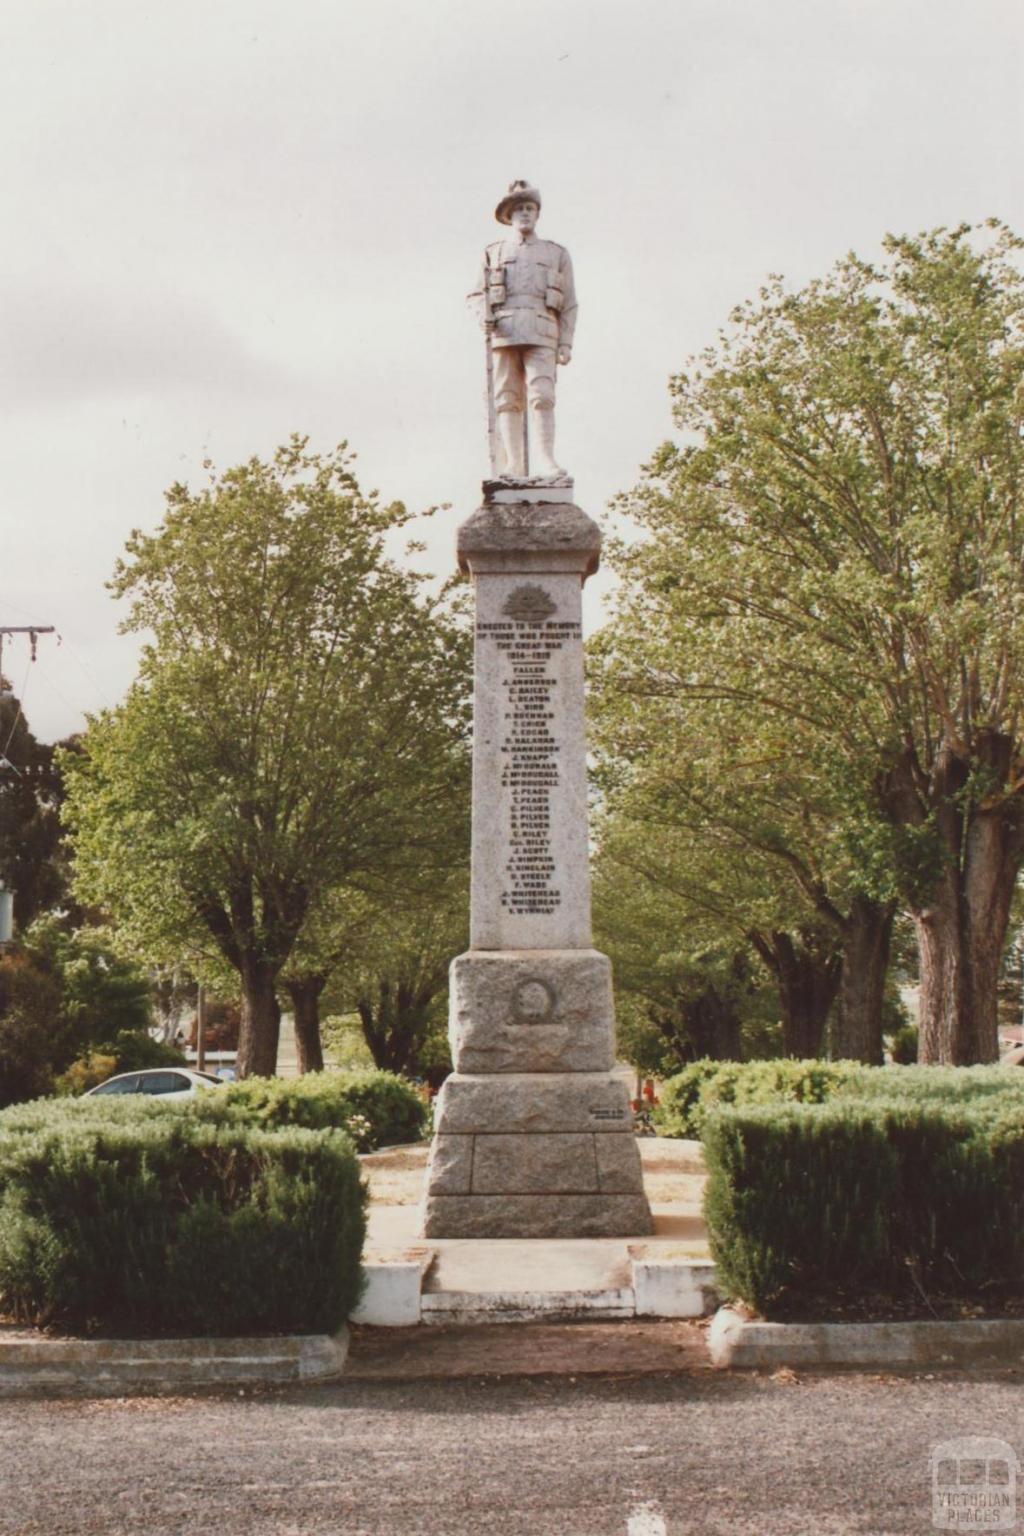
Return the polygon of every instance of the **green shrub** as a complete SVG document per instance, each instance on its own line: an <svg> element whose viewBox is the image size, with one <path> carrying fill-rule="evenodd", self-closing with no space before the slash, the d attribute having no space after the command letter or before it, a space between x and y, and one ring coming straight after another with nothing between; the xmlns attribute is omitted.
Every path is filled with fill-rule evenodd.
<svg viewBox="0 0 1024 1536"><path fill-rule="evenodd" d="M54 1074L68 1064L75 1054L73 1032L62 1010L59 981L50 969L19 948L0 954L0 1108L52 1091Z"/></svg>
<svg viewBox="0 0 1024 1536"><path fill-rule="evenodd" d="M112 1055L91 1053L74 1061L54 1082L54 1088L57 1095L63 1097L78 1097L105 1081L119 1071L116 1057Z"/></svg>
<svg viewBox="0 0 1024 1536"><path fill-rule="evenodd" d="M893 1063L899 1065L911 1065L916 1064L918 1059L919 1035L917 1026L908 1023L897 1029L891 1038L891 1055Z"/></svg>
<svg viewBox="0 0 1024 1536"><path fill-rule="evenodd" d="M993 1113L1016 1108L1018 1113L1024 1111L1024 1074L999 1066L945 1067L934 1066L870 1067L848 1064L841 1091L844 1098L971 1108L986 1108Z"/></svg>
<svg viewBox="0 0 1024 1536"><path fill-rule="evenodd" d="M136 1030L124 1030L103 1041L97 1048L100 1052L112 1054L117 1059L117 1073L136 1071L167 1066L184 1066L188 1063L185 1056L175 1045L153 1039L148 1033Z"/></svg>
<svg viewBox="0 0 1024 1536"><path fill-rule="evenodd" d="M365 1195L351 1143L339 1133L314 1133L295 1128L267 1133L243 1126L213 1125L168 1106L110 1104L88 1101L25 1106L0 1122L0 1305L20 1321L106 1335L212 1335L335 1331L355 1304L361 1287L360 1257L365 1230Z"/></svg>
<svg viewBox="0 0 1024 1536"><path fill-rule="evenodd" d="M686 1138L700 1136L705 1113L727 1105L822 1103L837 1098L961 1104L994 1098L1024 1108L1024 1072L1018 1081L1008 1069L997 1067L948 1068L908 1067L897 1071L891 1068L865 1066L858 1063L775 1059L745 1063L704 1060L693 1063L663 1085L658 1123L661 1135Z"/></svg>
<svg viewBox="0 0 1024 1536"><path fill-rule="evenodd" d="M701 1060L691 1064L665 1084L662 1091L659 1129L662 1135L686 1138L699 1137L705 1113L728 1104L821 1103L828 1099L858 1070L855 1064L781 1058L747 1063Z"/></svg>
<svg viewBox="0 0 1024 1536"><path fill-rule="evenodd" d="M693 1139L700 1135L700 1101L703 1088L721 1069L724 1064L710 1059L700 1059L690 1064L663 1083L659 1107L656 1113L656 1123L660 1134L670 1138Z"/></svg>
<svg viewBox="0 0 1024 1536"><path fill-rule="evenodd" d="M174 1046L154 1039L145 1032L125 1029L75 1061L54 1083L57 1095L80 1095L113 1075L157 1067L186 1065L186 1057Z"/></svg>
<svg viewBox="0 0 1024 1536"><path fill-rule="evenodd" d="M780 1105L725 1108L704 1117L703 1138L709 1176L704 1204L711 1248L723 1292L764 1312L794 1311L840 1295L871 1295L903 1303L931 1292L965 1297L1020 1283L1024 1273L1024 1120L1008 1098L993 1091L967 1103L962 1094L958 1103L938 1095L920 1102L837 1098L824 1106Z"/></svg>
<svg viewBox="0 0 1024 1536"><path fill-rule="evenodd" d="M425 1100L408 1081L388 1072L341 1073L324 1071L290 1079L250 1078L188 1101L189 1112L216 1123L245 1124L271 1129L292 1125L313 1130L336 1128L350 1131L362 1150L417 1141L423 1136L427 1112ZM348 1123L358 1117L356 1126Z"/></svg>
<svg viewBox="0 0 1024 1536"><path fill-rule="evenodd" d="M51 1100L41 1099L14 1106L0 1113L0 1133L34 1132L53 1123L54 1114L62 1110L72 1123L81 1123L81 1116L108 1125L114 1115L159 1112L184 1114L203 1123L268 1130L291 1127L313 1130L337 1129L347 1132L362 1151L420 1140L428 1131L430 1110L425 1096L406 1080L386 1072L344 1074L325 1071L291 1079L251 1079L201 1093L193 1098L163 1104L159 1098L109 1097Z"/></svg>

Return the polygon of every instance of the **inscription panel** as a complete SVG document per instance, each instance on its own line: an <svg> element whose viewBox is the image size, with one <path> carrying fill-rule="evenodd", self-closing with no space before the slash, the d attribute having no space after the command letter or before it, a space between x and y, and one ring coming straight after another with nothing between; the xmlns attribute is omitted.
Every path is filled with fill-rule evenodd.
<svg viewBox="0 0 1024 1536"><path fill-rule="evenodd" d="M589 943L585 752L583 732L582 636L578 577L550 576L527 582L503 576L477 577L474 803L474 947L575 947Z"/></svg>

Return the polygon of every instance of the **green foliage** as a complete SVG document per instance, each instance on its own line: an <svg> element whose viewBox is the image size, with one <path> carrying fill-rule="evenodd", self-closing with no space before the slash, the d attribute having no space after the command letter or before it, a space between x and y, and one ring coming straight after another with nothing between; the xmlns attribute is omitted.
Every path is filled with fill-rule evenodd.
<svg viewBox="0 0 1024 1536"><path fill-rule="evenodd" d="M917 1063L918 1059L919 1036L917 1026L908 1023L900 1027L891 1038L891 1055L893 1063L899 1065L912 1065Z"/></svg>
<svg viewBox="0 0 1024 1536"><path fill-rule="evenodd" d="M107 930L85 927L71 930L60 917L47 916L37 920L23 935L26 949L50 967L60 982L63 1012L80 1046L96 1045L128 1032L145 1033L152 1021L152 990L149 979L138 965L117 951Z"/></svg>
<svg viewBox="0 0 1024 1536"><path fill-rule="evenodd" d="M148 981L134 964L117 955L104 932L92 929L68 930L63 919L41 917L26 930L21 944L0 962L0 1106L52 1092L57 1078L76 1059L83 1064L94 1054L130 1063L115 1070L130 1070L134 1066L165 1064L165 1051L155 1048L146 1031L150 1018L150 990ZM58 1087L58 1091L83 1091L91 1072L84 1066Z"/></svg>
<svg viewBox="0 0 1024 1536"><path fill-rule="evenodd" d="M129 1029L120 1033L74 1061L67 1070L55 1080L54 1088L58 1095L79 1095L116 1074L166 1066L183 1066L188 1063L183 1053L170 1044L152 1039L150 1035Z"/></svg>
<svg viewBox="0 0 1024 1536"><path fill-rule="evenodd" d="M355 1014L373 1063L382 1070L417 1076L451 1069L445 1048L448 968L452 957L467 945L469 783L456 777L447 813L447 831L441 822L443 807L437 808L432 857L424 863L412 862L395 888L372 894L343 893L346 921L334 926L336 953L327 994L329 1006L340 1013Z"/></svg>
<svg viewBox="0 0 1024 1536"><path fill-rule="evenodd" d="M892 1155L873 1112L859 1108L822 1111L773 1106L719 1111L704 1120L703 1140L709 1177L705 1195L705 1219L722 1294L763 1310L782 1295L798 1264L808 1265L816 1281L854 1284L874 1277L884 1255L884 1230L877 1216L895 1181ZM812 1251L819 1241L823 1246L820 1255Z"/></svg>
<svg viewBox="0 0 1024 1536"><path fill-rule="evenodd" d="M707 1113L723 1106L782 1105L789 1103L820 1104L835 1098L951 1106L997 1100L1004 1104L1024 1103L1024 1081L1019 1086L1013 1072L1004 1068L874 1068L851 1062L796 1061L781 1059L743 1063L703 1060L694 1062L663 1084L658 1118L659 1134L687 1139L701 1136Z"/></svg>
<svg viewBox="0 0 1024 1536"><path fill-rule="evenodd" d="M661 1076L678 1071L686 1062L708 1055L725 1058L764 1053L764 1029L777 1017L778 997L751 948L743 927L754 919L749 907L711 912L686 890L688 877L683 864L685 840L670 826L649 827L627 813L620 798L599 824L599 851L595 866L594 903L596 943L611 956L619 999L617 1041L619 1052L639 1070ZM714 894L706 884L702 895L714 905Z"/></svg>
<svg viewBox="0 0 1024 1536"><path fill-rule="evenodd" d="M406 1080L387 1072L343 1073L324 1071L290 1079L254 1077L195 1097L184 1106L197 1118L219 1124L252 1126L267 1130L293 1126L313 1130L332 1129L349 1130L352 1117L359 1117L362 1123L354 1131L361 1151L421 1140L427 1112L424 1097Z"/></svg>
<svg viewBox="0 0 1024 1536"><path fill-rule="evenodd" d="M713 1082L723 1064L710 1059L701 1059L688 1065L662 1085L659 1106L656 1112L656 1123L659 1134L671 1138L692 1139L699 1138L703 1115L701 1100L702 1090L706 1084Z"/></svg>
<svg viewBox="0 0 1024 1536"><path fill-rule="evenodd" d="M100 1051L112 1054L116 1060L118 1073L134 1071L165 1066L185 1066L187 1062L183 1053L171 1044L153 1039L149 1035L135 1031L122 1031L100 1043Z"/></svg>
<svg viewBox="0 0 1024 1536"><path fill-rule="evenodd" d="M215 1126L169 1107L110 1105L104 1118L77 1102L27 1107L10 1123L0 1120L0 1305L20 1321L106 1335L212 1335L335 1331L359 1298L365 1197L351 1143L339 1133L314 1133L294 1128L266 1133L243 1126Z"/></svg>
<svg viewBox="0 0 1024 1536"><path fill-rule="evenodd" d="M825 1102L849 1082L860 1081L860 1072L871 1072L851 1063L828 1063L817 1060L799 1061L784 1059L743 1063L705 1060L692 1063L663 1085L657 1119L660 1134L687 1139L700 1137L707 1113L725 1105L752 1105Z"/></svg>
<svg viewBox="0 0 1024 1536"><path fill-rule="evenodd" d="M59 980L51 967L18 948L0 956L0 1109L24 1099L31 1099L51 1091L55 1071L67 1065L74 1051L73 1032L63 1012Z"/></svg>
<svg viewBox="0 0 1024 1536"><path fill-rule="evenodd" d="M595 738L618 845L657 882L724 929L802 926L801 907L841 932L856 898L888 907L901 900L930 925L944 964L922 949L928 1017L921 1020L924 1060L967 1063L996 1057L995 972L1024 843L1020 764L1024 756L1024 438L1020 430L1024 348L1024 291L1020 239L994 222L887 239L877 265L850 256L796 293L774 278L671 383L678 442L658 449L622 508L641 535L611 552L621 579L613 622L593 647L598 703ZM984 924L961 925L963 905L987 913ZM943 989L945 975L967 975L970 984Z"/></svg>
<svg viewBox="0 0 1024 1536"><path fill-rule="evenodd" d="M723 1291L770 1315L804 1313L843 1296L866 1296L898 1303L942 1292L962 1298L981 1297L995 1287L1018 1286L1024 1254L1024 1088L1011 1078L998 1090L973 1098L970 1084L961 1083L955 1101L946 1096L899 1101L838 1098L828 1104L723 1108L705 1118L702 1136L709 1173L705 1205L711 1249ZM905 1080L913 1069L894 1075Z"/></svg>
<svg viewBox="0 0 1024 1536"><path fill-rule="evenodd" d="M338 888L385 887L416 848L426 858L435 825L448 828L452 789L465 770L468 721L467 636L451 616L446 596L429 598L421 579L387 557L387 539L410 519L404 508L361 493L345 445L321 457L296 436L268 462L253 459L216 477L200 492L175 484L156 534L133 533L112 586L132 604L125 628L153 635L142 653L138 677L121 706L91 721L80 752L63 760L69 787L64 813L73 838L76 886L82 898L110 911L125 937L146 959L203 968L212 952L243 979L244 1003L238 1065L243 1073L273 1070L278 1019L274 990L285 963L306 945L305 961L317 957L325 908Z"/></svg>
<svg viewBox="0 0 1024 1536"><path fill-rule="evenodd" d="M363 1037L358 1015L350 1014L331 1013L322 1021L321 1030L325 1055L329 1056L331 1069L343 1072L362 1072L374 1069L373 1059Z"/></svg>
<svg viewBox="0 0 1024 1536"><path fill-rule="evenodd" d="M117 1058L112 1054L90 1053L73 1061L67 1069L54 1080L54 1092L61 1097L79 1097L119 1072Z"/></svg>
<svg viewBox="0 0 1024 1536"><path fill-rule="evenodd" d="M12 692L4 693L0 677L0 742L4 750L4 760L0 762L0 883L13 892L15 931L21 933L39 913L63 900L66 881L58 812L61 793L60 780L54 766L54 748L36 741L19 702Z"/></svg>

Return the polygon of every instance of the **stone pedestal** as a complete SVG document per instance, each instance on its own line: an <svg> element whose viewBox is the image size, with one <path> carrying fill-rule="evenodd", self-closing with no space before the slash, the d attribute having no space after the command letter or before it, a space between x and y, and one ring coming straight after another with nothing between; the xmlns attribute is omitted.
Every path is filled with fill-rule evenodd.
<svg viewBox="0 0 1024 1536"><path fill-rule="evenodd" d="M609 961L591 947L581 607L582 584L598 563L601 536L596 524L571 502L572 487L524 486L510 490L499 482L485 485L485 503L458 531L459 562L475 579L476 617L470 950L452 963L450 1034L454 1070L439 1095L424 1207L423 1235L437 1237L550 1237L644 1235L651 1230L626 1080L612 1074L614 1022Z"/></svg>

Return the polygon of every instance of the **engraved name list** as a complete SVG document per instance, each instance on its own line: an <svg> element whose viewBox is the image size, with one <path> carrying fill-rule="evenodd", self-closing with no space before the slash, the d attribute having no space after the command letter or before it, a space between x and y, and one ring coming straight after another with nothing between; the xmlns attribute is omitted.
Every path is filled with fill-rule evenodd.
<svg viewBox="0 0 1024 1536"><path fill-rule="evenodd" d="M552 795L561 782L559 758L562 748L557 736L559 678L552 674L550 663L568 641L582 643L581 623L552 620L517 621L511 620L477 624L479 639L492 642L505 663L501 670L504 733L501 741L502 767L500 781L507 807L507 844L509 852L500 900L503 909L511 915L551 914L557 910L562 901L552 843Z"/></svg>

